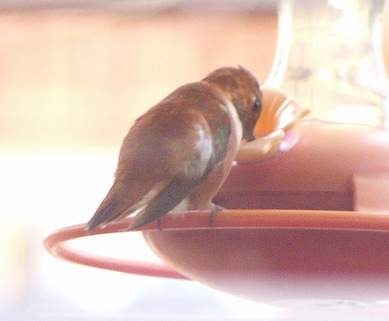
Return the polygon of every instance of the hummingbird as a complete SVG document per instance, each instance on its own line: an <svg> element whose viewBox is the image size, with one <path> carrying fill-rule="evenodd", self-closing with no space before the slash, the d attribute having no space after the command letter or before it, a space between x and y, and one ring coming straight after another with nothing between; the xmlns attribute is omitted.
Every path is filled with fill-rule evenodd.
<svg viewBox="0 0 389 321"><path fill-rule="evenodd" d="M90 231L99 227L133 214L134 218L129 226L130 230L137 229L149 223L160 220L167 212L181 212L195 210L206 210L217 211L218 207L211 202L229 173L241 144L255 139L254 129L262 108L262 94L259 84L253 74L244 68L240 67L223 67L215 70L200 81L186 84L178 88L136 120L124 139L121 147L113 185L93 216L85 226Z"/></svg>

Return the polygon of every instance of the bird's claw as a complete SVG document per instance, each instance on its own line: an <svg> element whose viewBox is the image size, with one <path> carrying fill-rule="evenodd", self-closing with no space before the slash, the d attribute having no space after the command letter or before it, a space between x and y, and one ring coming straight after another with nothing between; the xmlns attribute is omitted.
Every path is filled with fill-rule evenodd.
<svg viewBox="0 0 389 321"><path fill-rule="evenodd" d="M211 213L210 211L209 220L209 224L211 227L214 226L215 220L218 213L224 210L225 209L221 206L214 204L212 204Z"/></svg>

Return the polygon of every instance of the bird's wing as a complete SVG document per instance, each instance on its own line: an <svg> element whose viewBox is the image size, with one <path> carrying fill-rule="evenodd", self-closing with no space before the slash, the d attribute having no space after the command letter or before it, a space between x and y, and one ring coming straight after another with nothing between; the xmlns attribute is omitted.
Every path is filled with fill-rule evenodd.
<svg viewBox="0 0 389 321"><path fill-rule="evenodd" d="M153 221L157 219L178 205L207 175L215 160L214 153L214 144L208 123L201 113L191 110L179 113L172 113L169 117L158 115L159 109L139 119L126 137L122 145L116 177L114 184L93 217L86 225L90 230L137 211L134 223L131 228L136 228Z"/></svg>
<svg viewBox="0 0 389 321"><path fill-rule="evenodd" d="M203 179L205 172L203 172L203 176L199 177L188 176L180 174L176 175L156 196L148 201L136 214L130 229L135 229L152 222L158 219L165 214L176 207ZM199 164L194 164L192 165L196 166Z"/></svg>

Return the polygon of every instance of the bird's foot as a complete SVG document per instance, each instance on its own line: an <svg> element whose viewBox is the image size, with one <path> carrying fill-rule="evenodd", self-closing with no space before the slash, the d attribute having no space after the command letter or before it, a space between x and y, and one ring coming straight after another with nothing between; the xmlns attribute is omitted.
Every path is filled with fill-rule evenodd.
<svg viewBox="0 0 389 321"><path fill-rule="evenodd" d="M215 220L218 213L223 211L224 209L223 207L212 203L211 206L212 206L211 211L209 217L209 226L214 226Z"/></svg>

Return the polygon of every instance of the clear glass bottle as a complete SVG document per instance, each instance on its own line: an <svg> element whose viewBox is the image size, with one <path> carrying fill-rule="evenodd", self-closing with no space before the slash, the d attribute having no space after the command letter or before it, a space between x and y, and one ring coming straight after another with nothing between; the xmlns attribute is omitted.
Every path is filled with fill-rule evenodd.
<svg viewBox="0 0 389 321"><path fill-rule="evenodd" d="M387 113L388 107L388 83L382 57L382 14L384 6L384 0L284 0L280 3L279 14L279 35L276 56L271 72L267 80L267 85L280 88L296 98L303 106L311 110L310 119L328 122L360 124L379 126L386 126L388 121Z"/></svg>

